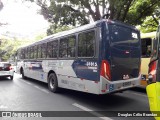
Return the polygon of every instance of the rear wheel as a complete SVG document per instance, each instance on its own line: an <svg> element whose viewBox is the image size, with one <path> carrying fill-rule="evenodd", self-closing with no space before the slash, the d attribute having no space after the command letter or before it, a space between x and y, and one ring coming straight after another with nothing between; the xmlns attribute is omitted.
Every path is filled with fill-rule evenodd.
<svg viewBox="0 0 160 120"><path fill-rule="evenodd" d="M48 86L49 90L55 93L59 91L58 83L56 75L54 73L50 73L48 77Z"/></svg>
<svg viewBox="0 0 160 120"><path fill-rule="evenodd" d="M13 80L13 76L10 76L10 79Z"/></svg>
<svg viewBox="0 0 160 120"><path fill-rule="evenodd" d="M25 70L21 69L22 78L25 79L26 79L26 76L24 75L24 71Z"/></svg>

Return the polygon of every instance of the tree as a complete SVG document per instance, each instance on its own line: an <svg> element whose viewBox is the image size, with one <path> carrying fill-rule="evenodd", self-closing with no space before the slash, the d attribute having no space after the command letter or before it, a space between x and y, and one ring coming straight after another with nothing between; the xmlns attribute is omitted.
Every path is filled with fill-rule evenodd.
<svg viewBox="0 0 160 120"><path fill-rule="evenodd" d="M3 4L1 0L0 1L0 12L2 10L3 6Z"/></svg>
<svg viewBox="0 0 160 120"><path fill-rule="evenodd" d="M155 10L151 16L147 17L144 21L140 26L140 30L144 33L152 32L157 30L157 27L159 23L158 21L160 17L160 6L157 6Z"/></svg>
<svg viewBox="0 0 160 120"><path fill-rule="evenodd" d="M40 13L53 25L54 25L54 29L58 29L58 26L70 25L75 26L87 24L87 23L101 19L104 14L107 14L107 17L111 19L118 20L133 25L137 25L142 24L145 19L147 16L151 16L154 11L156 7L156 6L160 4L160 0L52 0L48 3L44 0L31 0L29 1L36 2L40 7L41 5L41 9Z"/></svg>

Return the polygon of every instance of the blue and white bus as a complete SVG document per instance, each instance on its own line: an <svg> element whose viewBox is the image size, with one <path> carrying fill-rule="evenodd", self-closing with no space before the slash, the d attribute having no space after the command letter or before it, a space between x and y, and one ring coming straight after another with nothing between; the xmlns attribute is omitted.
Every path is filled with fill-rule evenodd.
<svg viewBox="0 0 160 120"><path fill-rule="evenodd" d="M140 85L140 81L141 77L140 73L141 55L141 49L140 34L138 30L134 27L115 21L107 20L103 19L90 24L86 25L70 30L52 35L42 40L25 47L23 47L18 50L18 54L17 71L22 74L22 78L32 78L43 82L48 83L48 88L53 92L58 92L59 88L63 88L75 90L89 93L98 94L105 94L122 90L134 87Z"/></svg>

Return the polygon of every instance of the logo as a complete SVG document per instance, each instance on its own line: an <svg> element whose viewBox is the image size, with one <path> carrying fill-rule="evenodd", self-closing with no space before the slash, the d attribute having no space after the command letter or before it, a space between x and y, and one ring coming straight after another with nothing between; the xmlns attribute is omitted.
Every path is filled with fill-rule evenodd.
<svg viewBox="0 0 160 120"><path fill-rule="evenodd" d="M113 91L114 89L114 84L110 84L109 87L109 91Z"/></svg>
<svg viewBox="0 0 160 120"><path fill-rule="evenodd" d="M11 117L11 112L2 112L2 117Z"/></svg>
<svg viewBox="0 0 160 120"><path fill-rule="evenodd" d="M129 75L123 75L123 80L125 80L129 79Z"/></svg>

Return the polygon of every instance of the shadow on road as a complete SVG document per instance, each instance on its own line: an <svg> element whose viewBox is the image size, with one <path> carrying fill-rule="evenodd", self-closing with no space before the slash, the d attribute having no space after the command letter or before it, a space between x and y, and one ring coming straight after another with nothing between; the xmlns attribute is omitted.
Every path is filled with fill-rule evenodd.
<svg viewBox="0 0 160 120"><path fill-rule="evenodd" d="M3 81L13 81L9 79L9 77L0 77L0 82Z"/></svg>
<svg viewBox="0 0 160 120"><path fill-rule="evenodd" d="M136 91L137 92L146 94L146 89L144 88L138 87L134 87L136 88L132 88L129 90Z"/></svg>
<svg viewBox="0 0 160 120"><path fill-rule="evenodd" d="M127 94L129 95L127 96L122 93L115 93L103 95L98 95L87 93L72 90L64 89L60 89L62 90L58 93L54 93L50 95L52 96L53 95L54 97L58 95L58 96L62 96L66 98L68 98L79 103L81 103L86 106L91 106L97 110L106 110L115 111L115 107L117 111L120 110L133 110L135 109L139 110L143 110L143 108L137 108L136 104L137 105L141 106L140 102L139 104L138 102L137 104L138 98L132 99L134 98L133 94L131 95ZM26 79L23 81L27 81L35 85L35 84L42 88L47 89L48 89L48 87L47 83L42 82L32 79ZM137 88L133 88L129 90L139 92L145 93L145 89ZM136 103L135 108L132 107L132 109L129 107L126 109L125 106L129 106L134 104Z"/></svg>

